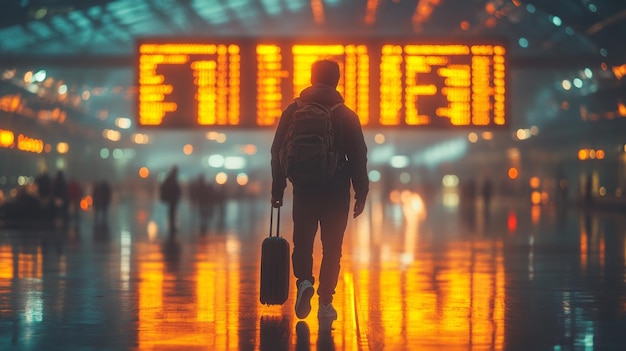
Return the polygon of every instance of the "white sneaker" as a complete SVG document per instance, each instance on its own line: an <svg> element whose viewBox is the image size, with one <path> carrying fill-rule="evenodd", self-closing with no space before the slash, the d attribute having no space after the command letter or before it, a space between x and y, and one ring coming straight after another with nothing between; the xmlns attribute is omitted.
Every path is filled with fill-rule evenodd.
<svg viewBox="0 0 626 351"><path fill-rule="evenodd" d="M314 290L313 286L309 280L303 280L298 287L297 298L296 302L295 307L296 316L301 319L305 318L309 315L311 308L310 300L314 294Z"/></svg>
<svg viewBox="0 0 626 351"><path fill-rule="evenodd" d="M332 305L333 304L322 304L320 303L318 311L318 318L323 319L337 320L337 312Z"/></svg>

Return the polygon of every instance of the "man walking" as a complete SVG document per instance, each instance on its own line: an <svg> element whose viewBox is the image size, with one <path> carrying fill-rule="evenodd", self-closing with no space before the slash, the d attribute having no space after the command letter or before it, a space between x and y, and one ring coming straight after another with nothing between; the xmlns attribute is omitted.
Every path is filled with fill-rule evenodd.
<svg viewBox="0 0 626 351"><path fill-rule="evenodd" d="M168 205L168 217L169 233L173 235L176 231L176 220L177 208L181 195L181 188L178 179L178 166L174 165L171 168L160 187L160 199Z"/></svg>
<svg viewBox="0 0 626 351"><path fill-rule="evenodd" d="M350 205L351 183L355 193L355 201L353 212L354 219L363 212L369 187L367 171L367 149L358 117L355 112L343 104L344 100L336 88L340 78L339 63L329 60L321 60L313 63L311 70L310 86L302 91L299 98L284 110L278 125L271 149L272 189L272 206L276 208L282 206L286 179L289 178L293 186L293 218L294 224L292 262L297 288L297 297L295 311L298 318L306 318L311 310L310 300L314 293L315 278L313 274L313 249L315 236L319 225L323 252L317 292L319 299L318 317L333 320L338 317L332 303L339 276L343 237L347 224ZM315 106L307 110L326 110L329 114L332 124L329 131L332 145L329 160L336 156L336 162L332 162L329 178L316 183L311 181L297 181L295 166L288 165L291 156L297 153L294 149L306 149L307 146L293 146L290 141L294 134L307 127L294 125L307 108L306 106ZM305 172L312 172L310 159L304 168ZM300 171L299 179L306 178L306 173L303 178ZM323 135L315 140L323 139Z"/></svg>

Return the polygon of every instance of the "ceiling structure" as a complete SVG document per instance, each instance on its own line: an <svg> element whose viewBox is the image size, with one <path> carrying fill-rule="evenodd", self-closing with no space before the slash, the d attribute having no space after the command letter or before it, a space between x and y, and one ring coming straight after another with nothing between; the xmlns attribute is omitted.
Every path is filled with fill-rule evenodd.
<svg viewBox="0 0 626 351"><path fill-rule="evenodd" d="M0 54L7 60L12 56L32 59L46 54L48 64L52 62L50 56L61 56L66 64L78 62L70 58L86 57L96 59L95 64L107 62L96 58L103 56L132 55L136 38L148 36L184 36L203 37L224 36L289 37L296 33L298 37L377 36L381 37L450 36L469 37L484 36L505 37L515 44L524 45L512 45L514 58L527 57L538 59L554 58L571 60L569 55L574 54L581 59L594 59L622 63L626 53L626 47L623 43L626 32L626 2L617 0L392 0L4 0L0 19ZM125 61L108 61L112 64Z"/></svg>
<svg viewBox="0 0 626 351"><path fill-rule="evenodd" d="M136 40L146 37L186 37L203 38L242 37L265 38L403 38L503 38L509 41L510 62L513 68L561 71L562 75L538 75L543 81L534 84L518 83L517 89L534 93L525 98L538 112L529 111L522 119L517 115L515 127L527 127L550 114L545 108L546 100L553 106L563 91L553 84L569 77L581 76L585 69L596 72L591 90L582 90L575 94L592 96L596 104L606 105L611 111L625 102L625 85L612 69L621 66L626 73L626 1L618 0L286 0L4 0L0 15L0 72L4 81L20 80L25 72L45 69L47 76L67 85L67 89L78 94L75 113L69 113L63 129L75 129L77 134L91 135L103 128L113 125L113 120L102 113L105 108L110 116L131 115L133 110L134 85L132 74ZM3 84L0 88L0 96L13 93L13 89L28 89L28 84L11 88Z"/></svg>
<svg viewBox="0 0 626 351"><path fill-rule="evenodd" d="M166 36L211 38L216 37L236 37L277 38L286 37L313 38L319 37L336 38L382 37L389 38L450 37L466 38L485 37L504 38L510 42L510 59L513 67L573 68L579 69L604 63L611 67L626 64L626 2L618 0L315 0L4 0L0 17L0 67L6 69L21 67L28 69L47 69L49 75L56 75L55 69L62 70L63 80L76 87L117 87L117 91L125 91L129 84L124 80L122 85L111 68L132 68L136 40L143 37ZM78 70L80 66L89 68L89 74Z"/></svg>

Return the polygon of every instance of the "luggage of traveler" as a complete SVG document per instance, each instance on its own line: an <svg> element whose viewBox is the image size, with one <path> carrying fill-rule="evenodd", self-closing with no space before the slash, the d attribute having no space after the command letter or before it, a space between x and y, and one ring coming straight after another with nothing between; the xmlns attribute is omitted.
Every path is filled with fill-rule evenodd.
<svg viewBox="0 0 626 351"><path fill-rule="evenodd" d="M276 235L272 235L273 227L274 207L272 207L270 223L270 229L269 236L264 239L262 244L260 278L260 303L268 305L282 305L287 299L289 294L290 266L290 249L288 241L279 235L280 219L280 208L277 209L277 216Z"/></svg>

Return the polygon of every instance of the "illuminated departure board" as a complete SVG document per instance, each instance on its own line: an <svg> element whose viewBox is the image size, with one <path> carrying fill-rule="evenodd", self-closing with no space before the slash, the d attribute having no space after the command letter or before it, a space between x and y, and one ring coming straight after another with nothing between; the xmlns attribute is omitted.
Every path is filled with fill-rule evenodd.
<svg viewBox="0 0 626 351"><path fill-rule="evenodd" d="M310 69L313 62L320 59L331 59L340 63L341 77L337 89L345 99L345 104L357 113L363 127L472 127L495 128L507 126L507 56L506 45L500 41L452 42L400 42L393 40L343 42L339 43L275 41L245 39L189 41L167 39L145 39L138 42L136 75L138 84L137 105L138 125L142 127L188 128L199 127L275 127L283 111L310 83Z"/></svg>

